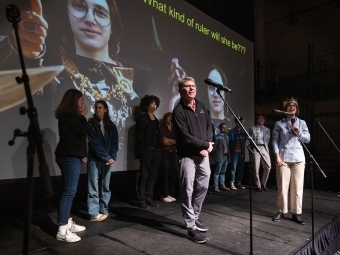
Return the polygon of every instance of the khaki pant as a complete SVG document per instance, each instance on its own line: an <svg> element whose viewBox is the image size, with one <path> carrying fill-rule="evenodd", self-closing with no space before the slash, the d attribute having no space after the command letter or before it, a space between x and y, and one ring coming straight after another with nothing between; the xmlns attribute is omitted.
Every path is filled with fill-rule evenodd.
<svg viewBox="0 0 340 255"><path fill-rule="evenodd" d="M278 192L277 203L277 210L283 213L288 213L288 191L290 191L290 212L293 214L302 214L302 203L303 191L304 177L305 161L294 163L285 162L281 167L276 166L276 176Z"/></svg>
<svg viewBox="0 0 340 255"><path fill-rule="evenodd" d="M260 154L255 150L253 163L254 169L254 176L255 184L257 188L261 188L261 184L262 186L266 186L266 185L271 167L271 162L269 154L265 147L266 146L257 146L264 157L267 163L269 164L269 168L267 167L261 158ZM259 177L260 167L260 161L263 167L263 172L262 179L260 182L260 175Z"/></svg>

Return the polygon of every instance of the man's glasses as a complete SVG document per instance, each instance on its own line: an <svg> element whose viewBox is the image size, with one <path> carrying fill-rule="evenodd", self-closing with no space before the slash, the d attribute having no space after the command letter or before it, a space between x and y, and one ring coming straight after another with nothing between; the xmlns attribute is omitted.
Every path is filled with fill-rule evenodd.
<svg viewBox="0 0 340 255"><path fill-rule="evenodd" d="M105 27L109 26L111 23L111 16L108 10L100 6L94 6L83 3L85 2L77 1L70 1L72 0L68 1L68 10L71 15L76 18L81 19L85 17L88 13L89 9L92 9L92 12L95 20L100 26Z"/></svg>
<svg viewBox="0 0 340 255"><path fill-rule="evenodd" d="M195 85L183 85L183 88L197 88L197 86Z"/></svg>

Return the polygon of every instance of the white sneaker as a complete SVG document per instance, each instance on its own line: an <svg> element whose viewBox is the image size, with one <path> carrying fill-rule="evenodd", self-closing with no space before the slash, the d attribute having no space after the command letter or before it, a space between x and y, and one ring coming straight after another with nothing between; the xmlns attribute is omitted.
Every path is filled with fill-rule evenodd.
<svg viewBox="0 0 340 255"><path fill-rule="evenodd" d="M236 185L235 187L234 183L231 183L231 185L230 189L235 190L237 190Z"/></svg>
<svg viewBox="0 0 340 255"><path fill-rule="evenodd" d="M63 230L60 226L57 234L56 237L56 239L60 241L71 242L77 242L81 240L81 239L78 235L73 232L68 228L66 228L66 230L63 234L62 230Z"/></svg>
<svg viewBox="0 0 340 255"><path fill-rule="evenodd" d="M173 197L169 195L168 197L174 202L176 201L176 198Z"/></svg>
<svg viewBox="0 0 340 255"><path fill-rule="evenodd" d="M97 216L91 219L90 220L90 221L95 222L99 222L104 220L109 216L105 214L98 214Z"/></svg>
<svg viewBox="0 0 340 255"><path fill-rule="evenodd" d="M169 196L162 199L164 202L172 202L173 201Z"/></svg>
<svg viewBox="0 0 340 255"><path fill-rule="evenodd" d="M72 222L72 218L69 218L68 224L69 230L71 230L73 232L80 232L85 230L86 228L83 226L77 225L73 220Z"/></svg>

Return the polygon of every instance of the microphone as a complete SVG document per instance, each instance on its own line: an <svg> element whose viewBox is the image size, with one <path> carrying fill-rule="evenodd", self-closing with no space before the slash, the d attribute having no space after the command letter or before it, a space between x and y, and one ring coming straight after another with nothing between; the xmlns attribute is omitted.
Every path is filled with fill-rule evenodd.
<svg viewBox="0 0 340 255"><path fill-rule="evenodd" d="M204 80L205 83L212 86L216 87L217 89L225 91L230 93L233 91L229 88L224 86L224 85L216 83L216 82L212 80L207 78L207 79Z"/></svg>
<svg viewBox="0 0 340 255"><path fill-rule="evenodd" d="M293 116L294 114L287 112L282 111L280 110L274 109L273 112L277 114L286 115Z"/></svg>
<svg viewBox="0 0 340 255"><path fill-rule="evenodd" d="M12 4L11 4L7 6L6 11L6 16L9 22L14 23L18 23L20 21L20 17L21 15L20 11L16 5Z"/></svg>
<svg viewBox="0 0 340 255"><path fill-rule="evenodd" d="M292 120L291 118L291 122L292 126L295 124L296 120L294 117ZM294 131L298 133L299 131L299 129L295 127L295 129L293 126L293 129L296 130Z"/></svg>

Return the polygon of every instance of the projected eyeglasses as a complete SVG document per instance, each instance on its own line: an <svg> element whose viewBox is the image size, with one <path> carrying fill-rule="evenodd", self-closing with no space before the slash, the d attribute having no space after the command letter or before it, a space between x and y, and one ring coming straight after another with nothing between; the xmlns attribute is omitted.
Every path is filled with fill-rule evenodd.
<svg viewBox="0 0 340 255"><path fill-rule="evenodd" d="M100 25L100 26L105 27L109 26L111 23L111 15L108 10L103 7L99 5L89 5L81 1L71 0L69 0L67 5L69 13L74 17L80 19L84 18L88 13L90 8L91 10L92 8L92 13L96 22Z"/></svg>

